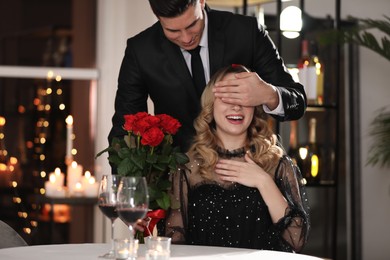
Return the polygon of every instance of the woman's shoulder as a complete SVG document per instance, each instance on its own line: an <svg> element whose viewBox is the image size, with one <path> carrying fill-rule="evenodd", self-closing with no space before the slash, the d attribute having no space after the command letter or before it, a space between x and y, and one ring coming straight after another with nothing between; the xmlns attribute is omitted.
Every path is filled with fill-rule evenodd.
<svg viewBox="0 0 390 260"><path fill-rule="evenodd" d="M282 155L279 161L279 164L289 165L290 166L294 166L294 163L291 157L285 154L283 155Z"/></svg>
<svg viewBox="0 0 390 260"><path fill-rule="evenodd" d="M294 174L300 173L300 171L298 167L294 162L291 157L285 154L283 155L282 155L279 161L278 165L276 169L276 177L281 176L279 175L283 174L296 173Z"/></svg>

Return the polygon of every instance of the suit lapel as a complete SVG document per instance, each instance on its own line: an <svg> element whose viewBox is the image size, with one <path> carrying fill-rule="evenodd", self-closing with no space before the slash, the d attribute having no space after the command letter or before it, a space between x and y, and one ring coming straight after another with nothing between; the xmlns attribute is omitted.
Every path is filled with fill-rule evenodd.
<svg viewBox="0 0 390 260"><path fill-rule="evenodd" d="M224 43L224 37L223 33L219 30L221 22L219 18L215 16L213 10L207 12L209 21L208 26L209 26L208 31L209 54L210 68L210 76L212 76L217 70L221 68L223 64L225 44Z"/></svg>
<svg viewBox="0 0 390 260"><path fill-rule="evenodd" d="M167 59L169 60L172 65L173 70L174 69L175 73L182 83L183 87L187 89L188 93L195 99L197 99L197 96L194 84L193 83L191 75L188 69L184 58L179 47L171 42L164 36L162 31L162 49L166 55Z"/></svg>

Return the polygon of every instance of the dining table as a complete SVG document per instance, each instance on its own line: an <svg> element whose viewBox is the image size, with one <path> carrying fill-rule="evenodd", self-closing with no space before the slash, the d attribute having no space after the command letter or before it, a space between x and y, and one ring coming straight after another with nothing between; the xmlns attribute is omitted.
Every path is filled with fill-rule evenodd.
<svg viewBox="0 0 390 260"><path fill-rule="evenodd" d="M40 245L35 245L0 249L0 260L40 260L44 259L67 260L98 260L100 255L102 255L110 249L110 244L96 243L82 243L78 244L62 244ZM171 254L170 259L175 260L196 260L221 259L270 260L280 259L297 260L325 260L323 258L297 253L290 253L274 251L236 248L204 246L180 245L173 244L171 247ZM145 244L140 244L139 246L137 259L141 260L145 259Z"/></svg>

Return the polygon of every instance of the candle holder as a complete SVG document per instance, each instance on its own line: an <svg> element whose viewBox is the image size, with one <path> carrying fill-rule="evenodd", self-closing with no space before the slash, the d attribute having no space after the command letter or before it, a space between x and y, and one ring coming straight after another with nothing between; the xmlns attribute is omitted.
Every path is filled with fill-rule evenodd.
<svg viewBox="0 0 390 260"><path fill-rule="evenodd" d="M154 237L152 236L148 236L150 237L145 238L145 243L147 250L146 249L145 259L148 260L168 260L170 257L170 252L171 238L167 237L162 237L158 236Z"/></svg>
<svg viewBox="0 0 390 260"><path fill-rule="evenodd" d="M136 260L137 258L138 252L139 240L137 239L114 239L114 245L115 259L118 260Z"/></svg>

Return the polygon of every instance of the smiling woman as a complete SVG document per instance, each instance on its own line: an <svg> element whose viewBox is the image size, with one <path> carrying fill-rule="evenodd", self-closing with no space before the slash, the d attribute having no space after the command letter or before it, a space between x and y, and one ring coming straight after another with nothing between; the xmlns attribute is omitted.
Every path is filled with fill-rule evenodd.
<svg viewBox="0 0 390 260"><path fill-rule="evenodd" d="M309 215L306 195L299 170L289 157L284 154L275 135L264 120L262 106L249 106L245 107L224 102L221 98L214 97L213 90L217 82L233 80L251 73L243 66L234 64L218 71L206 86L201 98L201 111L194 123L196 134L188 155L190 161L172 176L173 183L171 194L173 207L167 219L166 236L172 236L172 243L185 243L195 245L218 246L263 249L292 252L301 251L307 240L309 228Z"/></svg>

